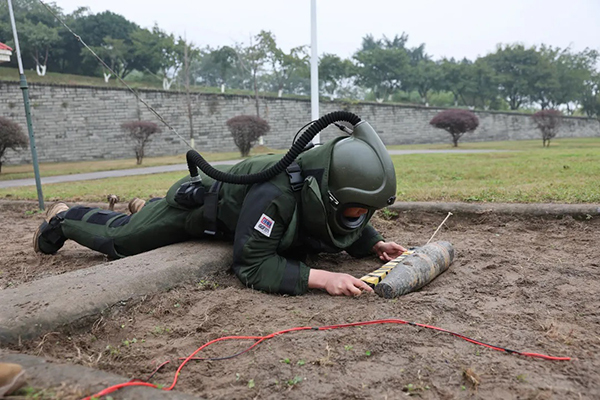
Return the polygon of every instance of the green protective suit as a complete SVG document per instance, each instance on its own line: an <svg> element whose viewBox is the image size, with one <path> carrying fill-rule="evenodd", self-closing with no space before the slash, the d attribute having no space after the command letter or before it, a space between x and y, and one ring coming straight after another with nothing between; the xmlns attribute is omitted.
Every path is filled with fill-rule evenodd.
<svg viewBox="0 0 600 400"><path fill-rule="evenodd" d="M223 184L219 193L217 220L219 233L226 238L233 239L234 253L233 271L246 286L269 292L296 295L305 293L308 288L309 268L300 260L308 253L347 251L351 256L360 257L370 254L374 244L383 239L368 222L374 211L359 228L346 235L334 234L327 224L327 211L323 199L327 199L327 186L331 153L336 139L301 154L297 160L305 180L301 190L293 192L288 174L283 173L266 182L250 185ZM65 237L115 258L132 255L195 237L204 237L204 206L191 210L182 207L174 201L174 195L181 184L189 180L189 175L173 185L165 198L147 203L142 210L132 216L99 209L75 207L66 212L61 223L62 232ZM229 168L231 174L248 174L263 171L279 161L280 155L255 156ZM214 181L200 172L203 184L208 190Z"/></svg>

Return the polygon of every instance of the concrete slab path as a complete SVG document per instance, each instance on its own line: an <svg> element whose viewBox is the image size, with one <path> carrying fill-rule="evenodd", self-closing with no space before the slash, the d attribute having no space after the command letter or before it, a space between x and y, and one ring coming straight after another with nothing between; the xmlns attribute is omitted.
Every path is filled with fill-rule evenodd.
<svg viewBox="0 0 600 400"><path fill-rule="evenodd" d="M68 390L81 390L81 395L92 395L110 386L129 381L129 378L78 365L58 364L49 362L42 358L28 355L5 353L0 352L0 362L15 363L20 365L25 369L27 377L26 385L36 389L57 390L58 392ZM200 397L173 391L165 391L147 387L123 388L110 396L115 399L160 400L196 400Z"/></svg>

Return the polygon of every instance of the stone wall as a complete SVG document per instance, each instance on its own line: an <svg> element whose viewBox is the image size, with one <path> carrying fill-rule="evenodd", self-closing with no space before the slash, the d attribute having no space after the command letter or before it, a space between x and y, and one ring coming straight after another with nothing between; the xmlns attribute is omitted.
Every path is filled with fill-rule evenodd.
<svg viewBox="0 0 600 400"><path fill-rule="evenodd" d="M39 162L56 162L124 158L134 158L133 145L120 128L121 123L139 119L153 121L162 126L155 116L127 90L91 87L31 84L30 98ZM429 126L429 122L441 109L386 104L322 102L320 106L321 115L335 110L344 109L355 113L372 124L386 145L424 143L451 142L449 134ZM230 117L255 113L254 100L248 96L234 95L192 94L195 146L199 152L237 151L225 123ZM263 140L269 148L284 149L289 147L297 130L310 120L310 103L307 99L265 98L261 100L261 115L271 124L271 131ZM488 112L477 112L481 124L476 132L464 135L463 141L477 141L539 139L540 135L527 114ZM188 141L190 136L185 94L172 91L156 91L140 90L140 96L156 109L175 130ZM26 127L21 91L17 83L0 82L0 116L9 117ZM163 127L163 131L148 145L147 156L169 155L185 153L188 148L175 133ZM566 117L558 137L600 137L600 123L594 119ZM29 151L14 152L8 149L5 160L7 164L30 162L31 156ZM321 137L325 140L338 132L336 128L329 128Z"/></svg>

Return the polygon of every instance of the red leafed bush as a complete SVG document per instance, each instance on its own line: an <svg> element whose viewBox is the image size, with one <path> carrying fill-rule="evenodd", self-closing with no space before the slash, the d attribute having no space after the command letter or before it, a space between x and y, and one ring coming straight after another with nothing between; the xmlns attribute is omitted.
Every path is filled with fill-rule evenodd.
<svg viewBox="0 0 600 400"><path fill-rule="evenodd" d="M130 121L122 124L121 127L124 131L128 133L130 137L134 142L134 148L136 156L137 165L141 165L145 154L145 147L151 140L151 136L156 133L160 133L161 129L155 123L144 121Z"/></svg>
<svg viewBox="0 0 600 400"><path fill-rule="evenodd" d="M2 159L6 150L10 148L15 151L19 151L21 148L25 148L28 144L28 139L19 125L15 122L3 117L0 117L0 171L1 173Z"/></svg>
<svg viewBox="0 0 600 400"><path fill-rule="evenodd" d="M440 112L429 123L437 128L446 130L452 137L454 147L457 147L459 139L467 132L473 132L479 125L478 117L472 112L468 110L456 109L451 109Z"/></svg>
<svg viewBox="0 0 600 400"><path fill-rule="evenodd" d="M549 147L551 139L555 137L562 122L562 113L558 110L552 109L548 109L539 111L532 115L532 119L542 134L543 143L543 147Z"/></svg>
<svg viewBox="0 0 600 400"><path fill-rule="evenodd" d="M265 120L257 116L245 115L241 115L229 119L226 123L234 139L235 144L239 148L241 155L245 157L249 154L250 150L256 141L270 131L270 126Z"/></svg>

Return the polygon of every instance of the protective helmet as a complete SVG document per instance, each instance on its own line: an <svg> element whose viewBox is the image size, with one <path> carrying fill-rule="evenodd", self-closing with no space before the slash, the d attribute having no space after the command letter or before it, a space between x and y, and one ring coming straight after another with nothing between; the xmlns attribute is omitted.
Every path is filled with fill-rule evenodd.
<svg viewBox="0 0 600 400"><path fill-rule="evenodd" d="M347 234L364 225L377 209L383 208L394 203L396 191L396 180L394 166L387 150L379 137L372 127L367 122L363 121L355 126L352 136L339 141L333 147L329 170L328 189L328 199L323 200L327 202L328 216L328 224L334 233L341 234ZM344 215L344 211L351 207L366 208L368 212L357 217L349 217Z"/></svg>

